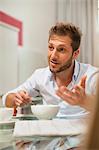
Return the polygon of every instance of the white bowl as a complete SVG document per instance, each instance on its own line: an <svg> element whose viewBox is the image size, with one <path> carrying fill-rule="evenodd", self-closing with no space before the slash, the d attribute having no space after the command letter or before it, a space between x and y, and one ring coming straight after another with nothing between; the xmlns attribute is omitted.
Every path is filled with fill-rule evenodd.
<svg viewBox="0 0 99 150"><path fill-rule="evenodd" d="M57 114L59 110L59 106L57 105L53 105L49 104L51 105L31 105L31 110L35 117L37 117L39 119L50 119L54 118Z"/></svg>
<svg viewBox="0 0 99 150"><path fill-rule="evenodd" d="M0 108L0 121L9 121L13 115L13 108L1 107Z"/></svg>

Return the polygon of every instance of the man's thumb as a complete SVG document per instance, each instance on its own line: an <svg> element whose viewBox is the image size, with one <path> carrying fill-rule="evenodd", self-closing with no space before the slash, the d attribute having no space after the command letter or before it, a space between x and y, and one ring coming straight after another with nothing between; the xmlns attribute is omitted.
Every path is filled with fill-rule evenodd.
<svg viewBox="0 0 99 150"><path fill-rule="evenodd" d="M85 88L85 84L87 76L88 75L84 75L81 79L79 83L79 84L81 87Z"/></svg>

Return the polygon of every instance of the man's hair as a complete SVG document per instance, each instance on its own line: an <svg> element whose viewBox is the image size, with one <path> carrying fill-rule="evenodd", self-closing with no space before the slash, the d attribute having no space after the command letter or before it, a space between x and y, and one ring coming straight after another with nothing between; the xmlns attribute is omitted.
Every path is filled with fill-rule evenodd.
<svg viewBox="0 0 99 150"><path fill-rule="evenodd" d="M69 36L72 40L72 44L71 45L73 49L73 51L76 51L79 47L80 46L81 38L82 34L79 28L80 27L77 27L71 23L66 23L68 24L62 23L56 23L56 25L51 27L50 31L49 32L49 41L51 37L51 36L55 35L62 36Z"/></svg>

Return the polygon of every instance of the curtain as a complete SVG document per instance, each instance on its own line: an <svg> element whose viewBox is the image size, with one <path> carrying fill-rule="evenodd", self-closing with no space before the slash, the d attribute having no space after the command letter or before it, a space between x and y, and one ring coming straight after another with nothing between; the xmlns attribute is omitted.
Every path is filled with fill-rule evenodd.
<svg viewBox="0 0 99 150"><path fill-rule="evenodd" d="M87 63L93 64L93 59L94 41L93 37L94 39L94 14L93 10L94 2L97 0L58 0L57 7L58 7L57 11L57 19L58 23L60 21L71 22L76 25L79 26L82 32L83 33L82 38L80 49L80 54L78 59L82 62Z"/></svg>

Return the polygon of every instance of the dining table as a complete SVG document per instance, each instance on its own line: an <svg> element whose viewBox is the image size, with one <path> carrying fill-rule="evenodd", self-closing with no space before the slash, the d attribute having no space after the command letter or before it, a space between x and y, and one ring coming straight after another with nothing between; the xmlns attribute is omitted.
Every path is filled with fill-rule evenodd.
<svg viewBox="0 0 99 150"><path fill-rule="evenodd" d="M87 121L88 116L74 117L56 117L50 120L39 120L33 115L19 114L21 115L13 116L11 120L3 122L0 122L0 150L21 150L21 147L22 143L26 143L22 145L29 147L30 144L31 146L32 147L28 150L34 150L33 147L34 145L35 149L36 150L43 150L43 146L49 145L49 147L55 147L55 142L59 144L59 140L61 141L61 145L65 140L65 145L67 148L68 149L74 147L76 147L81 141L82 137L84 137L86 133L87 129ZM36 145L40 145L39 148L37 148L38 146Z"/></svg>

